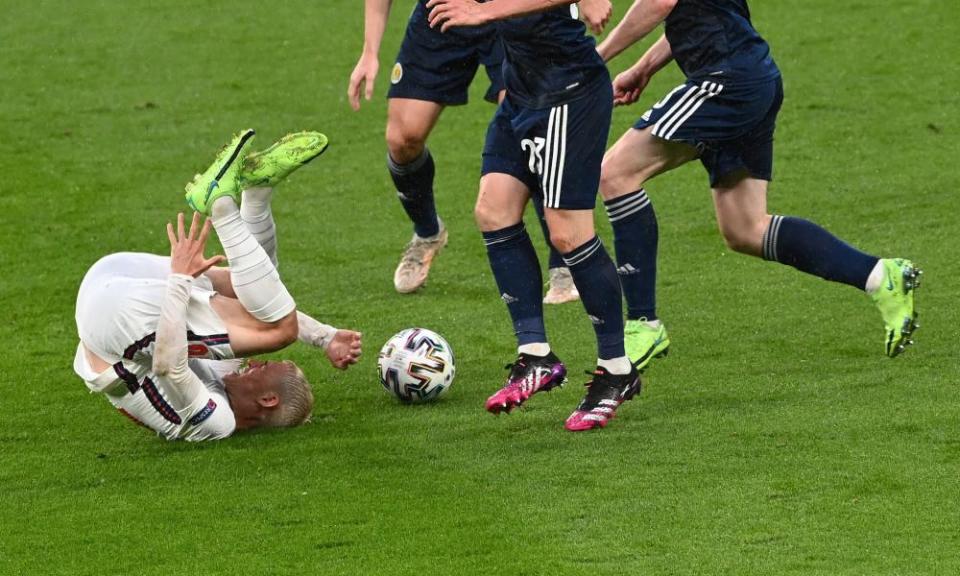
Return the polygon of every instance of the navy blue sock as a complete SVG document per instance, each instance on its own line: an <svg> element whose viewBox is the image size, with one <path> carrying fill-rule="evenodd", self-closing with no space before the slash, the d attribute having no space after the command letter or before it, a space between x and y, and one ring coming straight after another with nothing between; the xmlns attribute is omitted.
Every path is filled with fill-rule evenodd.
<svg viewBox="0 0 960 576"><path fill-rule="evenodd" d="M774 215L763 237L763 258L789 265L807 273L832 281L844 283L863 290L869 275L877 262L878 258L860 251L842 241L821 227L804 219Z"/></svg>
<svg viewBox="0 0 960 576"><path fill-rule="evenodd" d="M428 149L424 148L420 156L410 163L401 165L396 163L388 153L387 157L388 167L400 200L408 216L413 223L415 233L421 237L428 237L436 235L439 231L439 223L434 201L433 184L435 172L435 167L433 159Z"/></svg>
<svg viewBox="0 0 960 576"><path fill-rule="evenodd" d="M624 328L621 287L615 266L598 237L594 237L564 256L564 261L569 268L586 310L595 329L598 345L598 359L612 359L624 356Z"/></svg>
<svg viewBox="0 0 960 576"><path fill-rule="evenodd" d="M532 201L547 245L549 250L549 260L548 265L549 269L561 268L566 266L561 255L552 244L549 231L544 214L543 202L535 198Z"/></svg>
<svg viewBox="0 0 960 576"><path fill-rule="evenodd" d="M483 233L489 261L503 301L507 304L519 345L547 342L543 318L542 291L542 274L536 252L522 222L503 229Z"/></svg>
<svg viewBox="0 0 960 576"><path fill-rule="evenodd" d="M627 318L633 320L643 318L651 321L657 319L656 310L656 283L658 236L658 223L653 206L644 190L640 190L617 198L604 203L613 231L618 273L627 305Z"/></svg>

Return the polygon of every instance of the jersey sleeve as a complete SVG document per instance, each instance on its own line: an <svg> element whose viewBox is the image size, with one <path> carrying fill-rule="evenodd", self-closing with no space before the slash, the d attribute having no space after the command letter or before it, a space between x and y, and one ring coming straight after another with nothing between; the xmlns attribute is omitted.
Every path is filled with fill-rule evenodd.
<svg viewBox="0 0 960 576"><path fill-rule="evenodd" d="M206 441L223 439L232 435L236 428L235 416L226 397L217 393L210 393L205 397L206 403L200 403L200 407L189 419L187 424L188 428L181 437L188 441Z"/></svg>
<svg viewBox="0 0 960 576"><path fill-rule="evenodd" d="M190 276L179 274L169 274L167 290L162 303L156 334L153 364L155 383L160 392L159 396L168 399L170 406L184 421L180 437L189 441L215 440L231 436L236 426L234 414L225 395L209 389L199 375L190 368L186 335L186 314L193 280Z"/></svg>
<svg viewBox="0 0 960 576"><path fill-rule="evenodd" d="M160 309L152 366L159 385L163 384L165 395L174 410L179 413L187 411L207 390L202 382L189 367L186 331L186 317L193 279L190 275L176 274L169 274L167 288Z"/></svg>

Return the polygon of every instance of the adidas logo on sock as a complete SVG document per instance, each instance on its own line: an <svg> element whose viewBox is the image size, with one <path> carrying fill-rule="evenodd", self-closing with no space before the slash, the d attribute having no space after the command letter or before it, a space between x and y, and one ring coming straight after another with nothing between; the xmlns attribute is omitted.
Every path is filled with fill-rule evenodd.
<svg viewBox="0 0 960 576"><path fill-rule="evenodd" d="M588 315L589 320L595 325L600 325L605 324L603 320L597 317L592 315Z"/></svg>
<svg viewBox="0 0 960 576"><path fill-rule="evenodd" d="M519 301L519 299L505 292L501 294L501 299L508 305Z"/></svg>
<svg viewBox="0 0 960 576"><path fill-rule="evenodd" d="M634 275L639 273L639 270L635 269L631 264L627 263L617 269L617 273L622 276Z"/></svg>

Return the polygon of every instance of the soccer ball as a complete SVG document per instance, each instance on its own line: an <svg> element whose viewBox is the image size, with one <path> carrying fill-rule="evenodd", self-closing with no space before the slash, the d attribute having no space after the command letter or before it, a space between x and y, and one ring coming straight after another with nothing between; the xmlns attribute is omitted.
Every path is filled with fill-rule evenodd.
<svg viewBox="0 0 960 576"><path fill-rule="evenodd" d="M446 392L453 382L455 371L455 364L453 352L446 340L434 332L420 328L409 328L394 335L381 349L378 359L378 369L380 384L404 403L420 403L434 400Z"/></svg>

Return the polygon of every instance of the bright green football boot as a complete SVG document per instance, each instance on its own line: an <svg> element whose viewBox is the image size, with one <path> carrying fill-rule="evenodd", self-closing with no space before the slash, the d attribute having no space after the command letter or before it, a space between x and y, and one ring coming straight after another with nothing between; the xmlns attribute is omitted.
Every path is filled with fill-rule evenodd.
<svg viewBox="0 0 960 576"><path fill-rule="evenodd" d="M917 314L914 308L914 291L919 285L922 272L911 261L904 259L880 259L884 269L883 285L870 296L880 311L885 325L885 349L887 356L892 358L900 354L909 345L913 344L912 333L920 327L916 322Z"/></svg>
<svg viewBox="0 0 960 576"><path fill-rule="evenodd" d="M655 328L648 326L645 317L637 320L627 320L625 326L625 347L627 355L631 360L638 371L645 369L652 359L667 356L670 341L663 323Z"/></svg>
<svg viewBox="0 0 960 576"><path fill-rule="evenodd" d="M257 187L273 187L292 173L324 152L328 146L327 136L318 132L305 131L287 135L263 151L250 153L244 160L240 173L240 190Z"/></svg>
<svg viewBox="0 0 960 576"><path fill-rule="evenodd" d="M246 148L252 141L255 134L254 130L248 129L236 134L231 141L219 151L212 165L202 174L198 174L185 188L185 197L188 204L192 209L210 217L210 210L214 201L223 196L233 197L239 207L241 200L241 189L239 185L239 177L241 165L247 152Z"/></svg>

